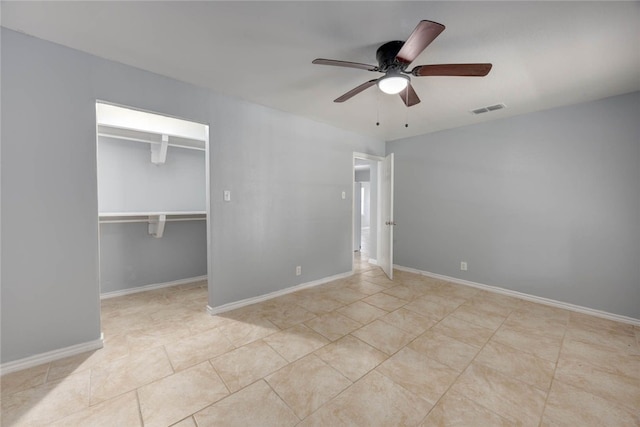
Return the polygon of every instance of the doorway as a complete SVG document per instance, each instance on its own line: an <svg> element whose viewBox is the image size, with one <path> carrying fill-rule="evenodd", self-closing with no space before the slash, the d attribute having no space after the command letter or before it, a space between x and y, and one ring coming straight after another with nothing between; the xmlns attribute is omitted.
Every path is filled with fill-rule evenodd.
<svg viewBox="0 0 640 427"><path fill-rule="evenodd" d="M353 238L354 245L353 250L360 253L362 258L367 258L371 257L373 263L375 263L375 249L372 253L371 246L371 219L372 215L371 208L371 170L377 171L376 165L371 165L373 161L361 159L355 159L354 172L354 240ZM376 180L374 177L374 188L377 188L376 184ZM376 212L374 212L374 220L376 217ZM375 224L373 229L376 230Z"/></svg>
<svg viewBox="0 0 640 427"><path fill-rule="evenodd" d="M103 301L102 323L103 331L111 327L114 315L105 317L104 309L117 303L118 297L124 297L141 302L154 299L155 307L175 301L185 301L184 294L170 296L170 292L188 290L195 303L200 304L200 311L207 303L207 280L209 269L209 143L209 130L208 125L98 101L96 105L98 214L99 218L99 278L100 294ZM119 315L122 310L111 309Z"/></svg>
<svg viewBox="0 0 640 427"><path fill-rule="evenodd" d="M391 280L393 276L393 227L395 223L393 219L393 153L386 157L374 156L362 153L353 153L353 207L352 212L354 257L352 270L356 271L356 265L361 269L364 262L380 266Z"/></svg>

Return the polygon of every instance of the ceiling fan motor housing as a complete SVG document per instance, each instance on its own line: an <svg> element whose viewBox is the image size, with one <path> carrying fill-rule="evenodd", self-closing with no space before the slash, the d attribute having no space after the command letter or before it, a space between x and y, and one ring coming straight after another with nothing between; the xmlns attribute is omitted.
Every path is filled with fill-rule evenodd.
<svg viewBox="0 0 640 427"><path fill-rule="evenodd" d="M404 44L404 41L390 41L379 47L376 52L376 57L379 65L378 67L380 72L386 72L390 70L404 71L404 70L408 64L401 63L396 60L396 56Z"/></svg>

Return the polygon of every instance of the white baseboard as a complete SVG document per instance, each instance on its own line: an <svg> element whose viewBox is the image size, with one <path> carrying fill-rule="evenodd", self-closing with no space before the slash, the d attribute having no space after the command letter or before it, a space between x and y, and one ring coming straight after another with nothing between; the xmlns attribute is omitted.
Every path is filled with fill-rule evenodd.
<svg viewBox="0 0 640 427"><path fill-rule="evenodd" d="M551 299L493 286L465 280L402 266L394 265L394 268L403 271L409 272L443 280L454 283L481 289L533 302L594 316L629 324L640 326L640 319L630 317L607 312Z"/></svg>
<svg viewBox="0 0 640 427"><path fill-rule="evenodd" d="M35 355L14 361L3 363L0 367L0 376L21 370L33 367L78 354L99 349L103 347L103 334L101 334L100 338L96 340L90 341Z"/></svg>
<svg viewBox="0 0 640 427"><path fill-rule="evenodd" d="M376 265L377 267L378 264L376 259L369 258L368 262L373 265Z"/></svg>
<svg viewBox="0 0 640 427"><path fill-rule="evenodd" d="M169 282L154 284L145 285L137 287L102 293L100 297L102 299L106 299L142 292L175 286L200 281L207 280L208 276L204 275L195 277L177 280Z"/></svg>
<svg viewBox="0 0 640 427"><path fill-rule="evenodd" d="M304 283L273 292L258 296L245 299L215 307L207 306L207 312L211 315L215 315L257 303L265 301L304 289L314 287L319 285L351 276L354 272L347 272L309 282Z"/></svg>

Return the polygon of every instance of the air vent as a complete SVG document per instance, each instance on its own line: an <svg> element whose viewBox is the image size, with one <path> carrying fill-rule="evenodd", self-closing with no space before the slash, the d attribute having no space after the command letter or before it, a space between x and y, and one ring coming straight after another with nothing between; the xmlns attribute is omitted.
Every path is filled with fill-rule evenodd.
<svg viewBox="0 0 640 427"><path fill-rule="evenodd" d="M506 105L502 103L498 104L497 104L480 108L472 110L471 111L472 114L476 115L494 111L506 108Z"/></svg>

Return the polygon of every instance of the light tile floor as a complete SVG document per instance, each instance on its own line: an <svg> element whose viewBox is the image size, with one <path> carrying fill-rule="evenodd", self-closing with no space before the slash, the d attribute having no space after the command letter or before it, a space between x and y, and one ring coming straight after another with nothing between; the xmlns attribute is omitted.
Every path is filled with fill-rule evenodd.
<svg viewBox="0 0 640 427"><path fill-rule="evenodd" d="M203 310L207 300L206 283L198 283L104 300L102 314L105 348L3 376L1 402L2 426L170 426L400 426L505 426L640 426L640 328L398 271L392 282L364 259L358 259L354 276L211 317Z"/></svg>

